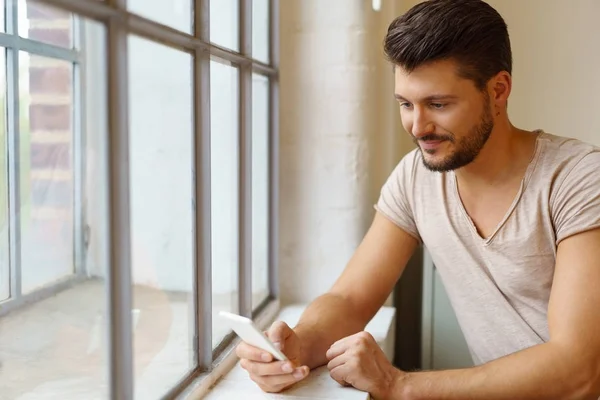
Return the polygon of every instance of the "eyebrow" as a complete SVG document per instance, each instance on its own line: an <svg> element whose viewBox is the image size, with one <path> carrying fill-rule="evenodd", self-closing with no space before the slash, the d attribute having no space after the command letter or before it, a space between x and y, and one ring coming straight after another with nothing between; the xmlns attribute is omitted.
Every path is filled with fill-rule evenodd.
<svg viewBox="0 0 600 400"><path fill-rule="evenodd" d="M423 101L428 102L432 101L447 100L457 99L458 97L459 96L451 95L437 94L435 95L430 95L420 100ZM395 94L395 99L400 100L408 102L408 100L399 94Z"/></svg>

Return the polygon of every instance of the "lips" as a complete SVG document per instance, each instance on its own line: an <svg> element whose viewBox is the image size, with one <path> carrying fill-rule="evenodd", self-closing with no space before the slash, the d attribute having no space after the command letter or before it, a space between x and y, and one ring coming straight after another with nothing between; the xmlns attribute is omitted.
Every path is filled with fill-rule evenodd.
<svg viewBox="0 0 600 400"><path fill-rule="evenodd" d="M434 150L438 148L445 140L420 140L421 147L425 150Z"/></svg>

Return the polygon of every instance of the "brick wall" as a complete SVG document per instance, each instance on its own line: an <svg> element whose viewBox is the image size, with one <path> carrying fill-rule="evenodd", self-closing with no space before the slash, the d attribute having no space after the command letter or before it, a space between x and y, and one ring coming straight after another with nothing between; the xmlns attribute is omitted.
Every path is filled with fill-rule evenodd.
<svg viewBox="0 0 600 400"><path fill-rule="evenodd" d="M22 107L28 107L29 120L22 121L21 133L24 138L29 127L29 138L30 196L31 206L29 218L31 224L46 246L54 244L63 247L72 245L73 193L73 162L72 147L73 137L72 114L72 63L30 54L28 71L29 103L20 102ZM27 17L29 21L28 34L29 39L67 48L71 47L71 18L69 13L49 8L39 3L27 2ZM27 69L20 72L26 73Z"/></svg>

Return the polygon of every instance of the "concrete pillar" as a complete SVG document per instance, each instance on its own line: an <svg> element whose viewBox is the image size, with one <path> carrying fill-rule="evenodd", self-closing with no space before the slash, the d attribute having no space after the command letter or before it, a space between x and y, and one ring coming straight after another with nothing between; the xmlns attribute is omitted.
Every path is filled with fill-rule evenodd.
<svg viewBox="0 0 600 400"><path fill-rule="evenodd" d="M281 2L281 96L280 257L281 300L285 303L311 300L328 289L339 275L364 235L374 215L373 205L383 182L406 149L397 108L393 98L393 78L391 66L385 61L382 43L389 23L397 14L398 1L385 1L380 12L373 11L371 0L286 0Z"/></svg>

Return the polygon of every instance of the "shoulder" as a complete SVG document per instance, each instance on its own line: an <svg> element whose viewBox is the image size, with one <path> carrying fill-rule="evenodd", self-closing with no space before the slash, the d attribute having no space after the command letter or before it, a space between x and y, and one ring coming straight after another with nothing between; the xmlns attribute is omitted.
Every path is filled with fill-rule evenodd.
<svg viewBox="0 0 600 400"><path fill-rule="evenodd" d="M555 135L543 132L540 137L540 156L545 168L551 167L558 172L564 173L568 173L575 168L581 163L586 164L597 160L600 155L600 147L578 139L562 136Z"/></svg>
<svg viewBox="0 0 600 400"><path fill-rule="evenodd" d="M539 140L540 152L537 169L544 175L551 179L551 191L555 194L561 193L566 187L575 186L589 182L600 182L600 147L594 145L578 139L555 135L547 133L542 133Z"/></svg>

